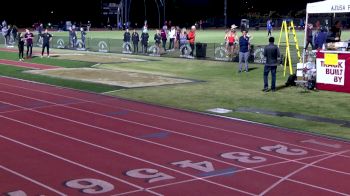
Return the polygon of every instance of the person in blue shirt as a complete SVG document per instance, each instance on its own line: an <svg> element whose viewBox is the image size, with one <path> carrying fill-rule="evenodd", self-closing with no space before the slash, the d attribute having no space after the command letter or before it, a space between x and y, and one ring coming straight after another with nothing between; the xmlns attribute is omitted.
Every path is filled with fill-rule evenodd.
<svg viewBox="0 0 350 196"><path fill-rule="evenodd" d="M272 31L271 33L272 29L272 25L271 20L268 20L267 22L267 26L268 36L267 34L268 37L272 36Z"/></svg>
<svg viewBox="0 0 350 196"><path fill-rule="evenodd" d="M249 55L250 43L249 36L247 36L247 31L245 30L242 31L242 35L239 39L239 48L240 46L239 55L239 72L242 72L242 62L244 58L245 68L245 72L248 72L248 61Z"/></svg>
<svg viewBox="0 0 350 196"><path fill-rule="evenodd" d="M326 42L327 38L327 33L325 28L323 27L319 29L316 34L314 39L315 49L317 50L321 50L323 46Z"/></svg>

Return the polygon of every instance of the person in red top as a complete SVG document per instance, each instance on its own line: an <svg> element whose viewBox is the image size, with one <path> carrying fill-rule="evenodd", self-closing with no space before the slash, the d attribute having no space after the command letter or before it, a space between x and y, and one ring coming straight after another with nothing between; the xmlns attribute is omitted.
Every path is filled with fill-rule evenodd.
<svg viewBox="0 0 350 196"><path fill-rule="evenodd" d="M197 27L193 26L192 25L191 30L188 35L188 38L190 46L192 51L191 51L190 55L193 56L193 52L195 47L194 47L196 32L196 28Z"/></svg>
<svg viewBox="0 0 350 196"><path fill-rule="evenodd" d="M232 29L229 33L228 37L227 38L228 44L229 54L232 55L234 50L235 36L236 36L234 31Z"/></svg>

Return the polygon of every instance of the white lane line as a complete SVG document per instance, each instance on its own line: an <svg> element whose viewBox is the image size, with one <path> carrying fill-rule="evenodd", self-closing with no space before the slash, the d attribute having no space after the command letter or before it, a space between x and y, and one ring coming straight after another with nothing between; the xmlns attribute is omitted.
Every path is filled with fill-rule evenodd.
<svg viewBox="0 0 350 196"><path fill-rule="evenodd" d="M292 176L313 165L327 159L329 159L335 156L337 156L344 153L350 152L350 150L345 150L347 151L342 151L328 156L315 161L306 165L296 170L282 178L269 187L265 190L259 194L259 196L263 196L264 195L280 184L287 179L288 179ZM347 194L336 191L331 191L334 193L344 195L349 195Z"/></svg>
<svg viewBox="0 0 350 196"><path fill-rule="evenodd" d="M109 132L115 134L120 135L134 139L139 140L150 143L163 146L164 147L170 148L184 152L197 155L197 156L201 156L209 159L213 159L212 158L201 155L194 153L165 145L139 138L124 134L117 132L112 130L106 129L92 125L77 121L54 115L47 113L29 109L28 110L38 113L58 118L86 126L98 129ZM245 150L253 152L267 156L285 160L289 161L293 161L293 159L284 158L282 157L269 154L259 151L249 149L221 142L216 142L218 141L198 137L187 134L179 133L175 131L166 130L169 132L172 132L176 134L182 135L205 141L223 145ZM88 111L67 106L63 106L71 109L80 111L100 116L109 118L110 119L125 121L125 120L105 115ZM35 100L49 103L55 105L55 103L30 97L2 91L0 91L1 92L31 99ZM329 171L333 171L337 172L338 171L332 169L319 166L315 166ZM17 105L5 102L0 101L0 102L17 107L24 108L26 108L18 105ZM149 128L153 128L163 131L165 130L157 127L150 126ZM148 126L149 125L145 125L141 124L141 126ZM343 173L347 173L345 172L339 171L339 172ZM330 153L328 152L323 152L328 154ZM347 175L350 175L348 172ZM61 105L56 105L59 106ZM221 160L216 160L219 161ZM300 163L303 164L305 163Z"/></svg>
<svg viewBox="0 0 350 196"><path fill-rule="evenodd" d="M20 177L33 183L44 188L56 193L57 194L63 196L67 196L67 195L61 192L46 185L35 180L31 178L21 174L2 165L0 165L0 168L15 175Z"/></svg>
<svg viewBox="0 0 350 196"><path fill-rule="evenodd" d="M198 180L202 180L209 183L226 188L244 193L251 195L251 193L250 193L221 184L207 180L205 180L205 178L198 177L184 172L167 167L163 165L146 160L138 157L134 156L118 151L92 143L82 140L52 131L33 125L10 118L4 116L0 116L0 117L19 123L23 124L43 130L63 137L89 145L93 146L97 148L101 149L130 158L147 163L153 165L172 171L181 174ZM143 190L146 189L141 187L140 190Z"/></svg>
<svg viewBox="0 0 350 196"><path fill-rule="evenodd" d="M40 127L23 122L13 119L6 117L2 117L16 122L17 122L30 126L41 129L42 130L65 137L84 143L97 147L104 149L108 151L114 152L116 151L107 148L78 139L68 136L51 131L48 130ZM202 155L195 153L183 150L168 146L148 141L145 141L151 143L165 147L183 152L202 157L212 160L220 162L226 164L239 167L241 168L243 167L232 163L230 163L213 158ZM255 167L255 168L245 168L238 171L237 172L248 170L253 170L253 169L258 168L270 166L289 162L293 162L299 163L305 165L305 163L299 162L298 161L298 159L294 160L288 160L283 162L279 162L265 165ZM282 177L271 174L264 172L256 170L253 171L255 171L259 173L271 176L278 178L282 178ZM300 160L306 159L314 157L323 156L330 154L328 152L327 154L317 155L308 157L300 158ZM110 132L114 134L120 135L124 135L125 134L116 133L112 131L105 130L105 131ZM201 179L205 179L210 177L202 177L204 178L199 178L193 180ZM309 185L307 184L302 182L298 182L298 183L306 185ZM63 119L61 117L57 117L61 119ZM102 129L103 131L103 128L99 128L97 129ZM311 186L315 187L317 186L313 185ZM321 186L320 189L324 189ZM53 115L45 114L51 116ZM137 138L135 138L139 140L141 139ZM126 154L126 156L130 156L128 155Z"/></svg>
<svg viewBox="0 0 350 196"><path fill-rule="evenodd" d="M244 147L234 145L209 139L196 136L166 129L164 129L154 126L144 124L132 121L114 117L89 111L76 108L69 106L60 106L66 108L67 108L86 113L92 114L97 116L104 117L109 119L116 120L133 124L140 126L149 128L161 131L165 131L179 135L188 137L207 142L225 146L232 147L256 153L265 155L265 156L277 158L277 159L290 160L290 159L270 154L264 152L246 148ZM98 129L107 130L112 132L116 134L120 134L111 130L102 128L100 127L81 122L50 114L48 112L44 112L33 110L29 108L27 108L29 111L33 111L39 113L57 118L62 118L60 119L66 120L79 124L87 126ZM22 97L29 99L45 102L52 104L56 104L55 103L30 97L17 94L3 91L0 91L0 93L4 93L17 96ZM142 139L135 137L129 135L123 134L125 136L130 137L134 139L145 141L149 141L148 140ZM2 101L0 99L0 102L22 108L25 108L21 106Z"/></svg>
<svg viewBox="0 0 350 196"><path fill-rule="evenodd" d="M93 172L110 178L115 180L129 185L135 188L137 188L141 190L144 190L144 188L135 184L129 182L116 177L111 175L92 168L76 162L65 158L60 156L41 149L35 147L28 144L23 143L19 141L5 136L0 134L0 138L7 140L20 145L28 148L42 153L53 157L63 161L71 164L85 169ZM156 195L161 195L157 193L152 191L149 193L152 193Z"/></svg>
<svg viewBox="0 0 350 196"><path fill-rule="evenodd" d="M271 139L253 135L225 129L221 128L214 127L209 125L195 123L187 121L169 117L159 115L140 111L135 110L126 108L127 107L118 107L100 103L95 101L90 101L75 97L67 96L66 96L59 94L43 91L38 90L28 89L19 86L1 83L0 84L1 85L10 86L12 87L24 89L29 90L35 92L39 92L52 95L80 100L87 101L85 102L93 103L111 108L122 109L127 110L138 113L147 115L166 119L193 125L208 128L225 132L232 133L245 136L259 139L269 141L286 144L293 146L300 147L306 149L324 153L329 153L329 152L313 148L287 142L278 140ZM238 120L238 121L261 125L265 126L267 126L263 124L245 120L233 118L234 120ZM306 134L297 132L292 132L295 134L306 136L311 136ZM340 141L329 139L330 138L317 137L324 139L324 140L335 141L339 142ZM342 155L341 156L345 157L350 158L350 156ZM118 99L116 98L108 97L111 99ZM29 81L19 80L24 82L28 82ZM311 135L312 137L316 137L318 136ZM45 85L40 83L39 83L41 85ZM341 141L344 143L346 142ZM19 79L14 79L17 80ZM81 91L76 91L79 92Z"/></svg>

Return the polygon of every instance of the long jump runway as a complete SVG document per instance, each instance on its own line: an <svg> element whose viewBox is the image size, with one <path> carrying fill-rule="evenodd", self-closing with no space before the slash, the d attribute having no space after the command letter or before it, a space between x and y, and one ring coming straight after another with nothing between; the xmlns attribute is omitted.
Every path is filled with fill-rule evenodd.
<svg viewBox="0 0 350 196"><path fill-rule="evenodd" d="M280 195L350 195L350 144L343 141L290 131L254 123L217 117L151 105L100 95L8 78L0 77L0 194L13 196L36 195L182 195Z"/></svg>

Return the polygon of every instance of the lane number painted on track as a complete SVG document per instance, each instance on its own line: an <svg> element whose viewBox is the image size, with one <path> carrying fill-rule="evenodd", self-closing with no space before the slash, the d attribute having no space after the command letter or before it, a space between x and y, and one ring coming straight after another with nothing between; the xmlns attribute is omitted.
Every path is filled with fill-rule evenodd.
<svg viewBox="0 0 350 196"><path fill-rule="evenodd" d="M226 159L235 160L239 162L246 163L250 164L257 163L265 162L267 159L263 157L257 156L253 156L249 153L243 152L227 152L229 153L224 153L220 155L221 157Z"/></svg>
<svg viewBox="0 0 350 196"><path fill-rule="evenodd" d="M147 179L148 184L149 183L152 183L161 181L166 180L175 179L175 177L162 173L155 169L145 168L141 168L143 169L137 169L126 172L126 175L130 177L142 179Z"/></svg>
<svg viewBox="0 0 350 196"><path fill-rule="evenodd" d="M194 168L192 169L198 170L204 172L211 172L215 170L213 164L211 162L207 161L205 161L194 163L190 160L185 160L183 161L182 161L171 163L173 165L180 166L178 167L185 168Z"/></svg>
<svg viewBox="0 0 350 196"><path fill-rule="evenodd" d="M9 192L5 195L12 196L27 196L27 195L24 191L20 190L16 190L18 191Z"/></svg>
<svg viewBox="0 0 350 196"><path fill-rule="evenodd" d="M342 147L342 145L338 144L331 144L315 140L316 139L309 139L311 140L305 140L300 142L303 143L308 143L318 145L327 147L334 148L338 149Z"/></svg>
<svg viewBox="0 0 350 196"><path fill-rule="evenodd" d="M83 179L79 179L67 181L65 184L68 187L76 189L79 189L81 192L89 194L96 194L105 193L113 190L115 186L105 181L96 179L89 178L85 178Z"/></svg>
<svg viewBox="0 0 350 196"><path fill-rule="evenodd" d="M279 153L280 154L292 156L299 156L308 154L309 153L305 150L299 149L290 149L286 146L284 145L278 144L274 146L267 146L261 147L261 149L266 151Z"/></svg>

